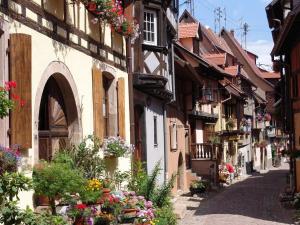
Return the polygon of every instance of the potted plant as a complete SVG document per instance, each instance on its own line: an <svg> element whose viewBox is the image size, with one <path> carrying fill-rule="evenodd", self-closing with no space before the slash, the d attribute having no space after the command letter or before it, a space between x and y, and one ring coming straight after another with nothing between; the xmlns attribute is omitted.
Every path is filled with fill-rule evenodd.
<svg viewBox="0 0 300 225"><path fill-rule="evenodd" d="M20 154L18 147L14 146L13 148L8 148L0 146L0 176L5 172L15 172L17 171L17 167L21 159Z"/></svg>
<svg viewBox="0 0 300 225"><path fill-rule="evenodd" d="M232 118L228 118L226 122L226 126L227 130L232 130L234 127L235 123L233 119Z"/></svg>
<svg viewBox="0 0 300 225"><path fill-rule="evenodd" d="M208 186L208 182L203 180L198 180L200 181L193 181L190 185L190 189L191 195L197 194L199 193L203 193L207 190Z"/></svg>
<svg viewBox="0 0 300 225"><path fill-rule="evenodd" d="M80 171L72 167L68 164L64 163L50 162L52 163L43 162L43 166L35 167L33 171L33 182L35 193L39 195L44 195L48 197L50 202L52 213L54 215L56 214L56 210L55 199L60 198L73 193L80 193L86 182L82 175Z"/></svg>
<svg viewBox="0 0 300 225"><path fill-rule="evenodd" d="M72 218L74 222L73 224L76 225L82 225L86 224L86 222L87 218L91 216L91 210L87 205L83 204L77 204L68 209L67 215Z"/></svg>
<svg viewBox="0 0 300 225"><path fill-rule="evenodd" d="M100 203L100 199L102 195L102 185L100 181L98 179L94 178L92 179L87 181L87 184L82 193L80 193L80 195L82 202L83 202L90 205L92 204L96 204Z"/></svg>
<svg viewBox="0 0 300 225"><path fill-rule="evenodd" d="M110 225L111 223L112 222L116 220L116 219L113 214L109 213L110 214L105 213L101 213L95 217L94 220L94 225Z"/></svg>
<svg viewBox="0 0 300 225"><path fill-rule="evenodd" d="M262 122L263 120L263 116L259 113L257 113L256 118L258 122Z"/></svg>
<svg viewBox="0 0 300 225"><path fill-rule="evenodd" d="M262 140L259 144L259 147L263 148L267 146L268 142L266 140Z"/></svg>
<svg viewBox="0 0 300 225"><path fill-rule="evenodd" d="M271 117L272 118L270 114L268 113L267 112L264 116L265 121L271 121Z"/></svg>
<svg viewBox="0 0 300 225"><path fill-rule="evenodd" d="M149 225L153 224L153 222L155 218L154 212L153 208L149 208L147 209L143 209L138 211L137 216L136 214L137 218L135 220L134 224L139 225Z"/></svg>
<svg viewBox="0 0 300 225"><path fill-rule="evenodd" d="M123 157L126 155L131 153L132 151L132 146L128 145L122 138L118 137L110 137L106 139L104 139L103 146L104 156L107 157Z"/></svg>
<svg viewBox="0 0 300 225"><path fill-rule="evenodd" d="M132 218L136 216L137 210L137 205L139 202L139 200L134 191L130 191L132 192L124 192L124 196L125 196L124 200L122 202L122 216L126 218Z"/></svg>
<svg viewBox="0 0 300 225"><path fill-rule="evenodd" d="M71 149L64 150L65 153L71 158L74 163L74 167L79 169L84 172L83 173L84 177L88 179L99 178L103 176L106 169L104 160L102 158L99 153L99 149L101 148L100 140L96 137L92 135L88 135L90 136L85 137L82 142L78 145L73 145Z"/></svg>

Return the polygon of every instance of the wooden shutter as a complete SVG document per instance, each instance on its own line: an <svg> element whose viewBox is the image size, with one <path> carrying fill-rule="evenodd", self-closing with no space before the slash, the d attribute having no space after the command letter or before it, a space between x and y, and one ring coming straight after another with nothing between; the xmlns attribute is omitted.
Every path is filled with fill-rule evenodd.
<svg viewBox="0 0 300 225"><path fill-rule="evenodd" d="M20 104L15 104L15 106L11 113L11 119L10 123L11 129L11 144L16 144L21 145L22 148L32 148L32 105L31 101L32 97L31 82L32 64L31 39L31 35L21 34L10 34L10 80L16 81L17 85L17 89L12 89L11 94L19 95L21 99L25 101L25 105L21 108Z"/></svg>
<svg viewBox="0 0 300 225"><path fill-rule="evenodd" d="M120 137L125 138L125 82L124 78L119 78L118 81L118 130L119 128L118 132Z"/></svg>
<svg viewBox="0 0 300 225"><path fill-rule="evenodd" d="M103 118L104 120L103 113L103 84L102 73L99 68L93 67L92 72L92 82L93 88L92 86L93 96L93 110L94 130L94 135L95 135L101 140L99 141L103 141L104 131Z"/></svg>

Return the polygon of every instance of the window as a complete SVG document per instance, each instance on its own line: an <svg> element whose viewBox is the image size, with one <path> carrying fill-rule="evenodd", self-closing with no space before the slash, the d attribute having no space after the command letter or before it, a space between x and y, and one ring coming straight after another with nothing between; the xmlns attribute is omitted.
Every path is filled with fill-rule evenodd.
<svg viewBox="0 0 300 225"><path fill-rule="evenodd" d="M157 45L157 15L155 11L145 10L144 13L144 43L146 44L153 45Z"/></svg>
<svg viewBox="0 0 300 225"><path fill-rule="evenodd" d="M109 85L110 82L109 81L106 77L103 77L103 97L102 101L103 105L103 133L104 137L108 137L109 117L109 99L108 95Z"/></svg>
<svg viewBox="0 0 300 225"><path fill-rule="evenodd" d="M157 146L158 145L157 134L157 116L154 116L154 146Z"/></svg>
<svg viewBox="0 0 300 225"><path fill-rule="evenodd" d="M171 142L170 140L171 146L171 150L177 150L177 128L176 123L173 123L170 127L170 136Z"/></svg>

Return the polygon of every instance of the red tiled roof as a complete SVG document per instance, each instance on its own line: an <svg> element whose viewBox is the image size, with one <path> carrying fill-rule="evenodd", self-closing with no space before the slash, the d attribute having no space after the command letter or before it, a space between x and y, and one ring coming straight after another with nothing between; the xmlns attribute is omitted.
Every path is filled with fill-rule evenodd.
<svg viewBox="0 0 300 225"><path fill-rule="evenodd" d="M261 74L264 79L280 79L280 73L276 72L262 72Z"/></svg>
<svg viewBox="0 0 300 225"><path fill-rule="evenodd" d="M180 23L179 26L179 38L189 38L198 37L198 33L199 25L198 23Z"/></svg>
<svg viewBox="0 0 300 225"><path fill-rule="evenodd" d="M210 60L216 64L217 65L225 65L226 55L225 53L220 53L218 54L206 54L202 55L205 56L203 57Z"/></svg>
<svg viewBox="0 0 300 225"><path fill-rule="evenodd" d="M224 29L222 31L222 36L223 36L234 45L237 51L241 54L244 59L248 64L251 69L255 74L255 75L263 80L266 84L272 88L273 88L273 85L262 77L262 73L254 62L250 58L248 54L247 53L238 42L233 35Z"/></svg>
<svg viewBox="0 0 300 225"><path fill-rule="evenodd" d="M225 52L229 53L230 55L234 55L224 39L216 34L209 28L207 28L200 24L201 28L201 29L203 33L211 42L214 45Z"/></svg>

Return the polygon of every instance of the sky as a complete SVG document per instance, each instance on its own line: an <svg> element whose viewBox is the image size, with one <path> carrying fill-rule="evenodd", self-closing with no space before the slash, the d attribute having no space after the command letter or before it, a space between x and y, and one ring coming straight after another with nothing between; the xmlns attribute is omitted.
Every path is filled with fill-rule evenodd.
<svg viewBox="0 0 300 225"><path fill-rule="evenodd" d="M241 24L246 23L249 25L249 31L247 35L246 49L258 55L258 64L264 64L261 66L267 69L271 69L272 62L271 61L270 53L273 47L273 42L266 15L265 8L272 0L194 0L194 5L195 17L203 24L210 27L212 30L216 30L214 24L215 18L214 9L219 7L225 12L224 8L226 8L227 22L225 28L229 30L234 29L237 40L241 42L241 32L242 34ZM180 11L182 12L187 6L187 4L182 4L187 0L180 0ZM224 12L221 20L221 27L225 26L224 17ZM243 38L243 47L245 47L245 41ZM218 32L218 25L217 30Z"/></svg>

